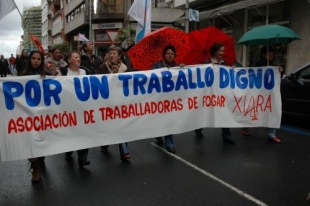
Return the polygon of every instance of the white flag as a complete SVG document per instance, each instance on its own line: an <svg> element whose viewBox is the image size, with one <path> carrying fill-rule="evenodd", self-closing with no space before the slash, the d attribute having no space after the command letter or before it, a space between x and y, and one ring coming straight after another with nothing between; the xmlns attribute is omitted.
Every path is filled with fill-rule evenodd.
<svg viewBox="0 0 310 206"><path fill-rule="evenodd" d="M83 34L79 33L78 37L78 41L89 41Z"/></svg>
<svg viewBox="0 0 310 206"><path fill-rule="evenodd" d="M0 0L0 20L16 8L16 6L14 0Z"/></svg>
<svg viewBox="0 0 310 206"><path fill-rule="evenodd" d="M128 12L128 16L129 15L137 21L136 38L135 42L137 43L139 41L148 33L151 32L151 0L135 0Z"/></svg>

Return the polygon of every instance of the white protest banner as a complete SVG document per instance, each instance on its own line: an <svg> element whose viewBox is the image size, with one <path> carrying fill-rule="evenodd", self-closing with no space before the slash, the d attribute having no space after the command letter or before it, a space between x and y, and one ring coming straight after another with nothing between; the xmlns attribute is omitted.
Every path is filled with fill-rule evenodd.
<svg viewBox="0 0 310 206"><path fill-rule="evenodd" d="M216 65L207 64L189 66L182 68L161 69L142 72L133 72L105 75L50 77L43 79L39 76L9 77L0 79L0 143L2 160L15 160L41 156L45 156L74 150L155 137L171 134L181 133L204 127L270 127L279 128L281 118L280 75L276 67L248 68L233 68Z"/></svg>

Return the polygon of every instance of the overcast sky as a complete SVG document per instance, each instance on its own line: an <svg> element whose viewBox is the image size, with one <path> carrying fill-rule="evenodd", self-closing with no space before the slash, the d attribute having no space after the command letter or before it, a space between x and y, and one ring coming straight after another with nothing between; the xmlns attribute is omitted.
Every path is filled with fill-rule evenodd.
<svg viewBox="0 0 310 206"><path fill-rule="evenodd" d="M3 54L5 58L9 58L13 53L15 57L17 47L19 44L21 40L21 36L23 32L21 25L21 18L17 10L18 9L15 9L9 14L0 20L0 54ZM22 13L24 6L26 7L33 6L37 6L41 4L41 0L15 0L15 2L21 13ZM8 1L14 1L12 0L5 0Z"/></svg>

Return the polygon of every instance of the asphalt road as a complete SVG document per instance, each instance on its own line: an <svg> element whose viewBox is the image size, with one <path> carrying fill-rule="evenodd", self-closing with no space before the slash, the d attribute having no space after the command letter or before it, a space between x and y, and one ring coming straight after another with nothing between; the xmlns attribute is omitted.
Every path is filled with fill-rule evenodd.
<svg viewBox="0 0 310 206"><path fill-rule="evenodd" d="M102 154L99 148L91 148L89 155L90 165L82 169L76 164L77 154L74 152L74 162L69 163L64 160L64 154L55 155L46 157L46 168L40 183L32 184L27 160L7 162L0 162L0 205L36 206L63 205L104 205L121 206L125 205L142 206L174 206L219 205L248 206L255 205L296 206L307 205L306 197L310 190L310 132L306 125L303 129L286 122L278 132L278 136L282 138L282 143L278 144L267 141L267 132L265 128L251 128L249 137L243 137L238 129L231 130L237 139L236 145L227 145L222 142L220 129L203 129L204 137L200 138L195 137L193 132L189 132L175 135L176 149L176 155L171 154L154 144L154 139L148 139L129 143L129 147L132 158L129 162L120 162L119 157L118 146L114 145L109 148L109 155Z"/></svg>

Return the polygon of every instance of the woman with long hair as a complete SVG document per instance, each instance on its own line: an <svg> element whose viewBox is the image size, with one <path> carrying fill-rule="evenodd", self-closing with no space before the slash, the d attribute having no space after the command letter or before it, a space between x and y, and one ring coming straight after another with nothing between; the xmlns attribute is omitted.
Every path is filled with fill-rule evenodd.
<svg viewBox="0 0 310 206"><path fill-rule="evenodd" d="M30 75L38 75L38 74L43 78L45 77L44 60L44 56L42 53L42 52L35 50L30 53L29 60L27 61L26 68L20 72L21 76Z"/></svg>
<svg viewBox="0 0 310 206"><path fill-rule="evenodd" d="M25 69L21 71L20 75L22 76L31 75L39 75L43 78L45 78L44 59L44 55L39 51L32 51L29 56L29 61L28 59L26 67ZM35 157L37 158L32 158L28 159L30 163L30 170L32 174L32 182L35 183L39 182L41 179L42 169L45 165L44 161L44 157Z"/></svg>
<svg viewBox="0 0 310 206"><path fill-rule="evenodd" d="M21 72L26 68L28 59L28 53L26 49L23 49L22 52L16 60L16 69L18 77L20 74L21 76Z"/></svg>

